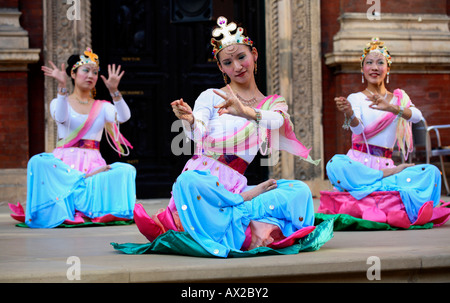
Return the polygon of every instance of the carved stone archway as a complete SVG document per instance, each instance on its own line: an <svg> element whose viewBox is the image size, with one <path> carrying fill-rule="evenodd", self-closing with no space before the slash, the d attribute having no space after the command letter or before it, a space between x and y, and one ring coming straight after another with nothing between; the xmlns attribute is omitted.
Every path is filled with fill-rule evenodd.
<svg viewBox="0 0 450 303"><path fill-rule="evenodd" d="M288 100L290 114L294 124L296 134L305 146L312 149L310 153L313 159L323 159L322 106L322 87L320 43L320 0L266 0L267 66L267 85L269 94L275 93L283 96ZM314 166L291 155L283 152L280 160L271 170L272 177L279 178L295 179L305 181L310 187L314 195L318 195L320 190L329 185L324 180L324 163Z"/></svg>

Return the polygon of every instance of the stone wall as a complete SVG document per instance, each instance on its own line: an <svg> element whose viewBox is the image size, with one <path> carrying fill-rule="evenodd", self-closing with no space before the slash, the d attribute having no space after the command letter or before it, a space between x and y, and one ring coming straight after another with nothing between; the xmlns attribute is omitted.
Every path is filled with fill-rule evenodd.
<svg viewBox="0 0 450 303"><path fill-rule="evenodd" d="M342 129L343 115L337 112L333 100L335 96L347 96L351 93L363 90L365 86L361 81L359 58L365 45L373 37L378 37L385 42L393 58L390 76L390 82L386 87L391 91L399 87L405 90L430 124L448 124L448 115L450 111L450 94L448 88L450 84L450 45L449 18L447 14L447 0L435 0L431 6L429 1L417 0L386 1L380 0L380 11L376 12L371 6L362 1L341 0L332 2L321 2L322 31L323 73L324 142L325 162L337 153L346 153L351 145L350 134ZM444 145L450 145L450 131L443 134Z"/></svg>

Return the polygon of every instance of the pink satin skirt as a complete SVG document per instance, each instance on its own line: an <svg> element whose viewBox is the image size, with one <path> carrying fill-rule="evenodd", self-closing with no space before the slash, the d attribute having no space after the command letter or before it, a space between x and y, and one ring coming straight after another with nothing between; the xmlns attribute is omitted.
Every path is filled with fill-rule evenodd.
<svg viewBox="0 0 450 303"><path fill-rule="evenodd" d="M95 171L99 168L106 165L106 162L101 155L99 149L93 149L73 147L67 148L56 148L53 152L55 157L61 160L72 168L87 174Z"/></svg>
<svg viewBox="0 0 450 303"><path fill-rule="evenodd" d="M396 166L391 158L389 158L378 156L374 156L364 152L359 151L352 149L350 149L347 154L347 156L351 158L352 160L357 161L371 168L379 170L387 168L391 168Z"/></svg>

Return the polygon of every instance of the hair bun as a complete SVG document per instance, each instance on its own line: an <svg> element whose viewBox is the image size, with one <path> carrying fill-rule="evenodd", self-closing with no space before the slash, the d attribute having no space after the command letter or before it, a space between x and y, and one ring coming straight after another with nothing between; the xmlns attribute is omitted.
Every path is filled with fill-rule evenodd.
<svg viewBox="0 0 450 303"><path fill-rule="evenodd" d="M67 63L66 72L69 77L71 77L71 71L73 66L80 60L80 56L78 55L71 55L67 61Z"/></svg>

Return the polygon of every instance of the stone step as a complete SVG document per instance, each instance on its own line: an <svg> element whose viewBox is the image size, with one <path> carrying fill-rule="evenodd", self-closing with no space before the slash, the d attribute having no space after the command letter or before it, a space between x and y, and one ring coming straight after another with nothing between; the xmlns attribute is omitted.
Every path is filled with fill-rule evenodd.
<svg viewBox="0 0 450 303"><path fill-rule="evenodd" d="M20 202L24 203L26 200L27 178L26 174L27 170L25 169L0 169L0 203L13 203Z"/></svg>

